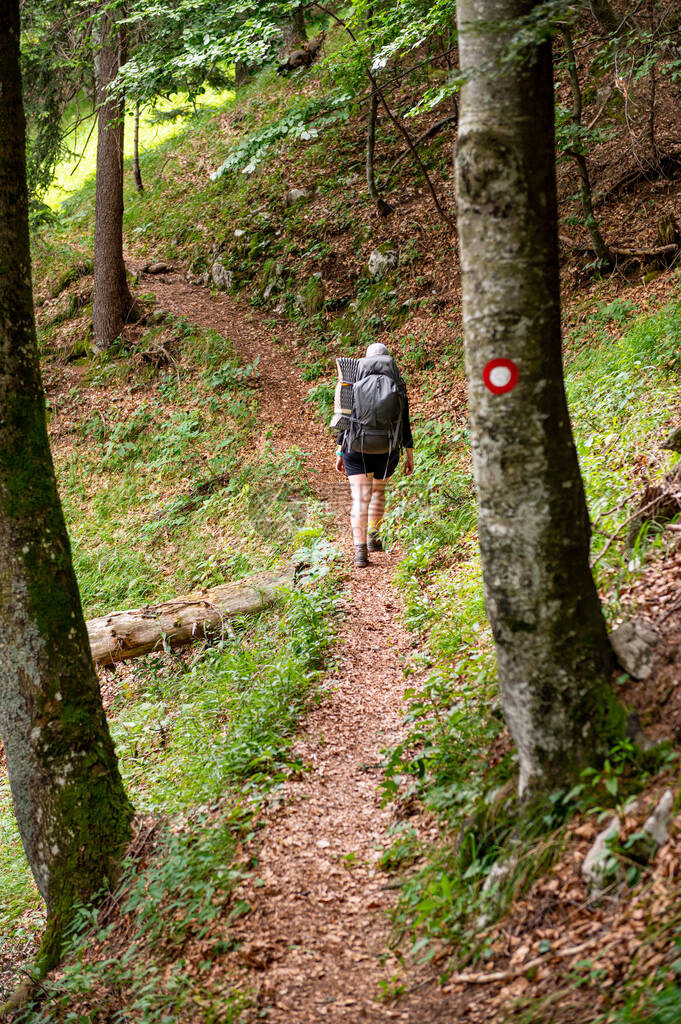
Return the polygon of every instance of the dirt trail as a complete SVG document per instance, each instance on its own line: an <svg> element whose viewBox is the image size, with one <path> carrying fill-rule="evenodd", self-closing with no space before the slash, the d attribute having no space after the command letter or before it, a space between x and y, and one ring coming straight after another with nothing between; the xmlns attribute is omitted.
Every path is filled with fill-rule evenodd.
<svg viewBox="0 0 681 1024"><path fill-rule="evenodd" d="M387 844L391 813L379 805L381 750L399 738L404 688L401 659L413 641L400 625L399 602L389 580L396 561L395 554L377 554L368 569L351 571L348 597L335 656L325 683L332 695L306 718L307 731L296 750L312 769L302 780L288 782L281 809L272 816L264 832L256 873L241 893L254 909L236 928L243 947L229 957L228 969L239 985L253 991L256 1003L251 1020L266 1018L272 1024L313 1024L321 1020L349 1024L395 1019L417 1024L452 1019L452 1008L430 979L403 970L392 955L385 959L389 928L387 913L397 898L388 875L377 869L377 860ZM159 306L230 337L243 361L258 358L262 384L260 409L276 449L296 444L309 455L308 470L314 491L336 516L341 547L350 556L348 484L333 469L333 441L303 402L305 388L291 360L273 341L260 316L248 312L227 295L214 296L181 280L144 282L156 294ZM408 989L398 1001L379 1002L380 981L393 979Z"/></svg>

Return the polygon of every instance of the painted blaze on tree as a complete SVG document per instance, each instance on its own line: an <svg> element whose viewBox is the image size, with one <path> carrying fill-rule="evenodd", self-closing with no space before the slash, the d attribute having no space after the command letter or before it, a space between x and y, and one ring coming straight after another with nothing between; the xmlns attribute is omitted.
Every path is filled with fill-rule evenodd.
<svg viewBox="0 0 681 1024"><path fill-rule="evenodd" d="M47 904L48 926L38 959L44 971L59 958L62 933L76 902L87 902L113 875L129 838L132 810L122 785L94 670L48 443L33 313L25 168L25 129L19 63L19 9L16 1L4 4L0 30L0 343L0 615L4 629L0 645L0 729L15 810L25 851L38 887Z"/></svg>
<svg viewBox="0 0 681 1024"><path fill-rule="evenodd" d="M462 269L465 352L486 606L495 639L503 712L519 752L521 793L536 785L549 786L576 772L583 763L597 760L624 731L624 716L610 685L613 659L600 604L589 566L590 526L564 390L561 345L552 66L550 43L529 48L521 62L501 64L500 57L510 36L512 19L528 15L537 4L521 0L461 0L457 8L462 68L472 71L463 89L456 159L458 221ZM505 365L510 377L498 372Z"/></svg>

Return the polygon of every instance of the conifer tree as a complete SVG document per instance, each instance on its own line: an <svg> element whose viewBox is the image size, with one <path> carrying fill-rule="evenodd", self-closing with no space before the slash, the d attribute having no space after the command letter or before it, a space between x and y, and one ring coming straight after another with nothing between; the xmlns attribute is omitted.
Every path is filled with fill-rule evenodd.
<svg viewBox="0 0 681 1024"><path fill-rule="evenodd" d="M126 30L119 25L115 11L106 8L101 15L101 44L96 57L96 73L98 122L95 217L93 323L95 346L99 349L107 349L121 332L133 310L133 300L128 286L123 253L123 167L124 145L124 100L120 94L110 94L109 87L116 77L125 57Z"/></svg>

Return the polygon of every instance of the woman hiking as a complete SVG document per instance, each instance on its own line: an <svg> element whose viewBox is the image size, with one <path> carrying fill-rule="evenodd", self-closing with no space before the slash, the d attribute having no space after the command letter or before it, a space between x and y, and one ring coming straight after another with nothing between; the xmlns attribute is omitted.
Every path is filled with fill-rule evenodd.
<svg viewBox="0 0 681 1024"><path fill-rule="evenodd" d="M368 552L383 552L380 529L385 509L385 494L387 482L394 473L399 461L401 449L405 449L405 476L414 470L413 443L406 386L388 349L383 344L375 343L368 347L365 358L357 361L352 390L352 409L347 427L338 432L336 459L336 470L348 477L352 498L350 515L354 546L354 565L362 568L368 565Z"/></svg>

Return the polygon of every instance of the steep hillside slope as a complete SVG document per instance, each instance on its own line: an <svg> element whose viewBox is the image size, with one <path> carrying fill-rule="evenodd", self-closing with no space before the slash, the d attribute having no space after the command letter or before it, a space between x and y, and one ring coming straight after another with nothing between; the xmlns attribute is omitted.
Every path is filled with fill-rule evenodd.
<svg viewBox="0 0 681 1024"><path fill-rule="evenodd" d="M266 70L223 109L188 117L178 134L141 155L146 192L126 191L126 251L148 319L128 328L110 353L94 357L90 345L93 187L90 181L34 239L36 288L51 434L83 597L90 614L232 579L294 557L314 566L311 584L253 622L244 621L218 646L102 676L128 784L142 813L137 841L138 875L96 922L83 914L84 939L34 1019L107 1018L124 990L127 1014L142 1020L358 1020L510 1020L586 1024L598 1019L630 1021L680 999L673 983L678 925L678 806L674 806L671 843L649 861L635 855L636 835L665 788L677 789L676 751L680 738L678 456L659 445L681 418L681 300L678 271L649 256L623 257L615 274L600 275L575 216L575 171L562 163L558 174L566 243L562 249L568 391L594 528L594 567L610 625L636 613L661 636L651 676L637 683L621 673L615 684L647 733L667 744L645 754L624 743L598 775L586 775L571 793L556 792L527 825L514 800L514 760L498 707L492 641L484 614L466 421L456 230L438 214L418 170L403 158L383 191L394 210L382 218L365 193L363 109L348 104L324 67L285 80ZM332 471L334 439L321 426L330 409L334 355L357 354L375 339L390 345L408 379L416 429L416 474L394 482L385 536L392 551L361 580L347 574L346 486ZM626 129L600 143L593 156L601 225L620 248L653 249L659 220L677 211L681 182L673 153L678 111L663 95L657 137L670 159L641 175L636 150L622 150ZM12 963L32 945L37 905L5 810L6 860L0 869ZM452 124L420 143L423 161L444 210L453 212ZM600 903L590 897L580 867L604 817L621 816ZM404 152L402 135L382 116L376 153L380 179ZM291 739L297 722L310 707L322 679L328 691L301 744ZM448 105L413 122L412 134L421 135L451 112ZM393 266L373 277L368 262L375 250ZM583 59L587 117L603 102L589 88ZM348 593L339 625L338 575ZM397 725L404 690L407 722Z"/></svg>

